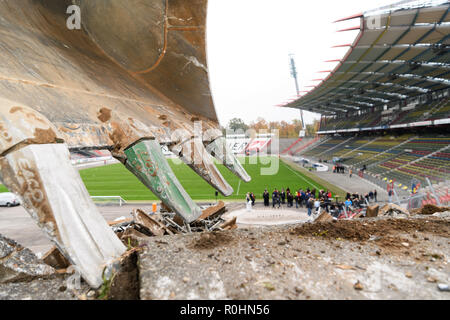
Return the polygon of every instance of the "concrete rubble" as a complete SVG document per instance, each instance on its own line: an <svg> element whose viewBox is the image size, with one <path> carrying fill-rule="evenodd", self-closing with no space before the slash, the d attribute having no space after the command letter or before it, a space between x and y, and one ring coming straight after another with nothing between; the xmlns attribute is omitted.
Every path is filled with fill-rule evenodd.
<svg viewBox="0 0 450 320"><path fill-rule="evenodd" d="M55 270L41 260L37 258L35 254L30 250L24 247L12 240L0 235L0 284L3 283L26 281L41 277L48 277L55 274Z"/></svg>
<svg viewBox="0 0 450 320"><path fill-rule="evenodd" d="M129 217L108 224L129 250L120 261L120 270L106 289L92 290L85 284L77 294L68 290L65 278L71 276L66 271L71 265L55 246L40 260L29 250L22 247L13 241L0 236L0 299L39 299L39 288L50 288L44 299L110 299L115 300L138 299L185 299L189 300L208 299L249 299L253 300L270 299L447 299L449 280L448 253L449 219L441 209L431 216L408 214L403 220L404 210L395 205L375 206L367 212L375 212L358 218L339 220L324 212L308 223L275 227L238 228L235 217L225 221L226 208L223 202L205 209L200 219L188 225L168 210L159 214L149 214L139 209L134 210ZM33 289L33 295L27 294L26 285Z"/></svg>
<svg viewBox="0 0 450 320"><path fill-rule="evenodd" d="M446 218L450 218L450 210L448 211L442 212L438 212L432 215L435 217Z"/></svg>
<svg viewBox="0 0 450 320"><path fill-rule="evenodd" d="M387 204L380 208L379 211L379 215L382 216L391 216L396 217L400 215L402 215L406 217L409 217L410 216L410 212L407 210L395 204L390 203L392 204Z"/></svg>
<svg viewBox="0 0 450 320"><path fill-rule="evenodd" d="M322 222L333 221L333 217L328 213L325 211L321 213L314 221L315 222Z"/></svg>
<svg viewBox="0 0 450 320"><path fill-rule="evenodd" d="M427 204L429 205L426 205L419 210L416 210L415 213L423 215L433 215L437 213L442 213L448 211L450 211L450 207L441 207L433 205Z"/></svg>
<svg viewBox="0 0 450 320"><path fill-rule="evenodd" d="M158 214L148 214L138 208L131 213L132 218L109 223L118 236L126 243L132 241L133 243L141 241L149 237L159 237L167 235L171 235L193 233L232 230L237 228L236 221L236 217L226 221L223 216L226 211L225 205L221 200L217 205L206 208L201 216L195 221L189 224L185 223L179 216L167 209Z"/></svg>
<svg viewBox="0 0 450 320"><path fill-rule="evenodd" d="M197 233L168 236L162 241L152 237L144 242L145 250L139 251L140 271L140 298L154 300L204 300L225 299L240 300L291 299L298 300L323 299L448 299L448 292L442 290L446 287L437 285L449 283L448 246L449 220L436 218L426 219L422 218L396 219L389 217L380 217L372 219L360 219L307 223L302 225L264 228L243 228L230 232ZM430 282L430 277L436 280Z"/></svg>

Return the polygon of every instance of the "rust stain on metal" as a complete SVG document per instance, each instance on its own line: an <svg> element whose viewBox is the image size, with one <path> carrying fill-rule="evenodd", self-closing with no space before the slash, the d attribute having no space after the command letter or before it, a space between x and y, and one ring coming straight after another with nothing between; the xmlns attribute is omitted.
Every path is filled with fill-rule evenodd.
<svg viewBox="0 0 450 320"><path fill-rule="evenodd" d="M110 120L112 116L112 111L110 109L106 108L101 108L103 109L100 109L98 117L99 120L104 123Z"/></svg>
<svg viewBox="0 0 450 320"><path fill-rule="evenodd" d="M6 142L11 143L12 141L12 137L2 123L0 123L0 137L6 141Z"/></svg>
<svg viewBox="0 0 450 320"><path fill-rule="evenodd" d="M130 117L129 119L128 117L129 122L131 127L136 130L139 131L139 129L135 124L135 123L134 119Z"/></svg>
<svg viewBox="0 0 450 320"><path fill-rule="evenodd" d="M77 129L70 129L63 126L61 126L57 129L60 131L66 133L71 133L75 130Z"/></svg>
<svg viewBox="0 0 450 320"><path fill-rule="evenodd" d="M48 124L47 123L45 120L33 113L26 113L26 117L28 118L44 124Z"/></svg>
<svg viewBox="0 0 450 320"><path fill-rule="evenodd" d="M11 108L10 111L11 114L15 113L19 111L23 111L23 108L18 106L15 106Z"/></svg>
<svg viewBox="0 0 450 320"><path fill-rule="evenodd" d="M129 146L130 142L129 144L128 138L124 131L120 126L118 123L113 122L111 125L113 129L113 133L109 134L110 139L114 142L113 148L113 152L116 153L120 153L124 149Z"/></svg>
<svg viewBox="0 0 450 320"><path fill-rule="evenodd" d="M34 137L35 138L31 139L30 143L39 144L54 143L58 143L59 141L55 132L50 128L46 130L44 129L36 128L34 133Z"/></svg>
<svg viewBox="0 0 450 320"><path fill-rule="evenodd" d="M153 162L148 152L142 152L140 149L137 154L137 156L141 161L145 163L145 167L148 169L146 169L149 175L153 177L156 177L158 173L158 168L156 164L156 163ZM139 165L137 165L137 161L135 164L142 169L143 168Z"/></svg>

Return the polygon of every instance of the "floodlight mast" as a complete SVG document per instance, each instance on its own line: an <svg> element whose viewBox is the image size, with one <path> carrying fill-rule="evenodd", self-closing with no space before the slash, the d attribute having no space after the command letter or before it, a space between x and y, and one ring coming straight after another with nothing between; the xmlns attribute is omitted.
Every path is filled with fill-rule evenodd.
<svg viewBox="0 0 450 320"><path fill-rule="evenodd" d="M296 68L294 57L294 54L290 54L289 56L290 60L291 76L294 78L295 82L297 96L301 95L300 94L299 86L298 81L298 74ZM300 113L302 124L302 125L303 130L306 130L306 127L304 123L303 115L303 111L304 110L300 109Z"/></svg>

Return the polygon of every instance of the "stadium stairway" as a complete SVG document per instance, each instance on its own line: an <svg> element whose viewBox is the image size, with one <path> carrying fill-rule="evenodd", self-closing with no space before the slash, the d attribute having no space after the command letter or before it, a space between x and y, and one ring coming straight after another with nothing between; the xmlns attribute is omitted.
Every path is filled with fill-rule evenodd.
<svg viewBox="0 0 450 320"><path fill-rule="evenodd" d="M418 138L408 140L407 144L403 142L401 150L399 146L386 155L393 154L388 158L383 157L379 162L373 164L368 167L368 172L378 175L382 175L389 180L396 180L398 183L408 185L414 178L424 183L428 177L433 183L442 181L449 173L446 167L450 167L450 162L446 152L450 147L450 139L444 137L440 138L436 137L416 137Z"/></svg>
<svg viewBox="0 0 450 320"><path fill-rule="evenodd" d="M333 148L340 144L349 139L342 137L333 137L325 140L320 143L313 146L303 153L305 156L316 157L320 154L321 154L327 151L331 148Z"/></svg>
<svg viewBox="0 0 450 320"><path fill-rule="evenodd" d="M357 139L359 138L356 137L348 139L332 148L331 148L317 156L325 159L328 160L332 159L334 155L339 153L341 150L345 148L349 145L353 145L354 142L359 140Z"/></svg>
<svg viewBox="0 0 450 320"><path fill-rule="evenodd" d="M268 153L273 155L282 154L286 153L285 150L292 146L295 146L298 142L302 140L303 139L293 138L281 138L279 139L278 140L278 146L275 142L275 140L269 145L267 149Z"/></svg>
<svg viewBox="0 0 450 320"><path fill-rule="evenodd" d="M302 153L305 153L319 145L323 143L326 143L331 138L327 138L323 140L318 136L313 139L314 140L308 141L305 140L307 139L303 139L302 143L304 144L294 151L291 151L289 154L292 156L298 155Z"/></svg>
<svg viewBox="0 0 450 320"><path fill-rule="evenodd" d="M365 165L369 167L383 162L387 158L392 157L391 153L395 154L393 151L402 146L412 141L419 137L417 136L412 137L408 136L404 136L397 139L394 139L389 146L391 148L383 149L378 149L378 152L375 153L373 157L367 158L360 162L354 164L354 166L361 166ZM388 141L383 141L383 139L379 139L374 143L383 143L387 145Z"/></svg>
<svg viewBox="0 0 450 320"><path fill-rule="evenodd" d="M347 145L339 151L335 151L333 154L334 157L338 157L342 159L348 158L353 159L355 154L357 155L359 150L371 144L379 138L372 139L372 140L367 137L360 137L354 141L354 143Z"/></svg>
<svg viewBox="0 0 450 320"><path fill-rule="evenodd" d="M303 139L304 138L299 138L288 147L281 152L281 154L286 154L299 144ZM281 142L280 145L281 147ZM281 151L281 148L280 149Z"/></svg>
<svg viewBox="0 0 450 320"><path fill-rule="evenodd" d="M411 177L415 177L423 183L427 177L433 182L439 182L449 177L450 175L450 154L444 152L450 149L450 145L449 145L433 153L412 161L404 164L386 173L387 176L393 173L398 175L399 172L408 179L411 180ZM400 182L406 182L404 179ZM433 159L434 156L437 159Z"/></svg>

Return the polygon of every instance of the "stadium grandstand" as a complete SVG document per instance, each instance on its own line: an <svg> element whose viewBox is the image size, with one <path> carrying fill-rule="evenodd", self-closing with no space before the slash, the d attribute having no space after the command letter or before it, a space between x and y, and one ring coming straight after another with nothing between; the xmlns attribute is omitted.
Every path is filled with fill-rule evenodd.
<svg viewBox="0 0 450 320"><path fill-rule="evenodd" d="M227 142L228 146L233 153L238 155L249 154L255 154L259 152L263 153L268 153L269 148L271 145L274 138L274 134L258 134L254 137L250 137L244 134L234 134L232 135L227 135Z"/></svg>
<svg viewBox="0 0 450 320"><path fill-rule="evenodd" d="M76 151L72 151L70 154L71 162L74 165L78 165L96 162L112 161L114 159L113 158L110 152L106 150L80 150Z"/></svg>
<svg viewBox="0 0 450 320"><path fill-rule="evenodd" d="M321 114L320 128L316 141L293 154L329 163L337 162L379 185L393 184L399 190L412 190L416 186L439 187L441 198L447 198L450 175L450 7L449 1L403 1L399 3L336 21L356 20L359 26L350 30L359 30L358 35L343 58L329 75L311 90L283 107L295 108Z"/></svg>

